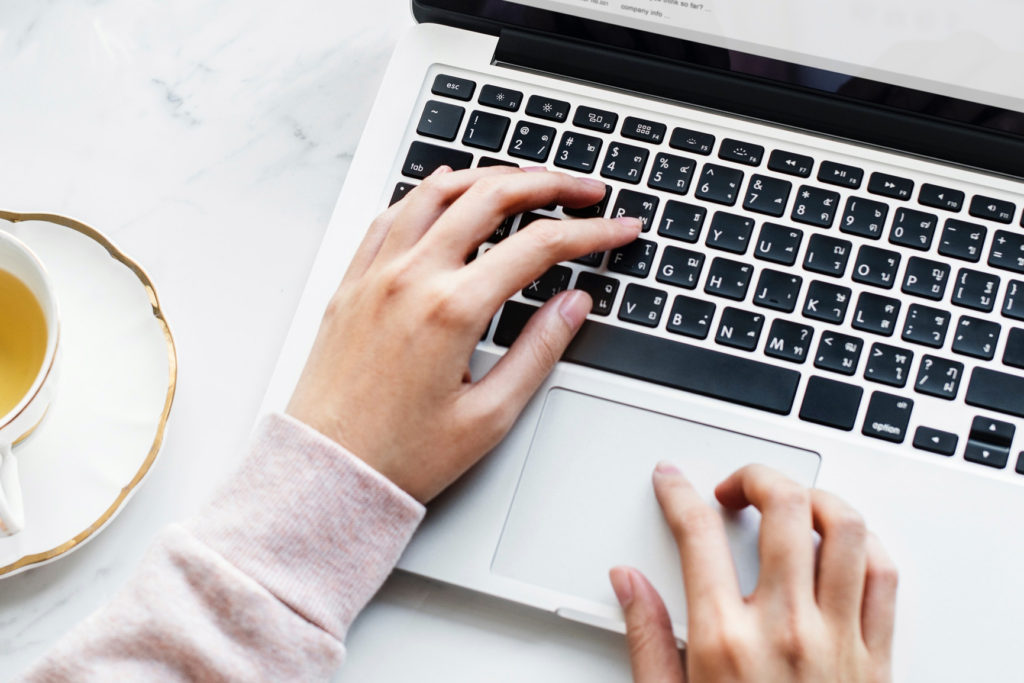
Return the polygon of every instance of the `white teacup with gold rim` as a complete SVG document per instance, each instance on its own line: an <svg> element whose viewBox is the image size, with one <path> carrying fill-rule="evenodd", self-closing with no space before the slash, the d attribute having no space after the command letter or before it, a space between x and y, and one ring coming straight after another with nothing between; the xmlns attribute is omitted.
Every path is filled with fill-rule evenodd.
<svg viewBox="0 0 1024 683"><path fill-rule="evenodd" d="M9 234L0 229L0 536L16 534L25 527L24 511L14 446L29 436L42 420L52 400L56 385L59 332L58 308L49 278L42 264L29 248Z"/></svg>

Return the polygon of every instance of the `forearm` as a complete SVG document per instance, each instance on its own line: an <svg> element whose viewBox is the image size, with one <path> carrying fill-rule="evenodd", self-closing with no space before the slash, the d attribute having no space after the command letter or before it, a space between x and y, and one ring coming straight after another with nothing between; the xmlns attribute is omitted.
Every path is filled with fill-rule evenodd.
<svg viewBox="0 0 1024 683"><path fill-rule="evenodd" d="M172 526L161 534L131 582L111 603L74 629L28 676L29 680L140 678L181 679L315 679L328 677L344 656L343 640L351 623L389 574L424 512L422 506L362 462L310 428L286 416L274 415L263 420L242 468L198 517L184 526Z"/></svg>

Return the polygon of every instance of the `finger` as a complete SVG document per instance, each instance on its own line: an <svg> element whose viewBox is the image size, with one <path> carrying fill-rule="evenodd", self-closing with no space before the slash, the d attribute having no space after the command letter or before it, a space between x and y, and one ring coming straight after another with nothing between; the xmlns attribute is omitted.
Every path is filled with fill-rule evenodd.
<svg viewBox="0 0 1024 683"><path fill-rule="evenodd" d="M716 487L717 498L726 508L739 509L751 504L762 513L759 542L760 572L757 592L766 591L770 594L782 593L789 599L814 600L814 551L812 535L812 520L809 490L767 466L754 464L743 467Z"/></svg>
<svg viewBox="0 0 1024 683"><path fill-rule="evenodd" d="M898 573L895 565L876 536L869 533L867 540L867 557L862 616L862 629L865 645L872 654L887 661L891 658L898 582Z"/></svg>
<svg viewBox="0 0 1024 683"><path fill-rule="evenodd" d="M684 475L673 465L663 462L656 467L653 478L655 493L664 515L679 547L690 628L697 624L704 626L719 624L742 607L742 599L722 520L718 513L706 504Z"/></svg>
<svg viewBox="0 0 1024 683"><path fill-rule="evenodd" d="M591 309L592 303L588 294L578 290L569 290L551 299L533 315L518 338L495 366L464 395L464 400L489 416L497 431L493 436L495 442L503 436L556 363Z"/></svg>
<svg viewBox="0 0 1024 683"><path fill-rule="evenodd" d="M477 182L485 178L512 175L527 175L515 167L494 166L463 170L431 175L415 188L399 203L403 205L392 226L380 247L380 255L388 259L406 251L420 240L452 204Z"/></svg>
<svg viewBox="0 0 1024 683"><path fill-rule="evenodd" d="M552 266L594 252L614 248L633 241L640 232L640 221L633 218L594 218L570 220L537 220L527 230L518 232L487 251L463 269L459 276L465 284L465 290L477 299L477 306L494 310L505 300L537 278Z"/></svg>
<svg viewBox="0 0 1024 683"><path fill-rule="evenodd" d="M814 527L822 537L818 555L817 586L817 601L823 612L837 623L850 628L855 632L859 631L867 558L867 531L863 518L847 503L831 493L818 490L810 492Z"/></svg>
<svg viewBox="0 0 1024 683"><path fill-rule="evenodd" d="M431 254L461 265L470 249L480 245L506 217L551 204L580 207L596 204L604 195L606 184L596 179L575 177L562 173L539 170L535 172L512 173L497 177L482 178L451 204L450 208L444 212L423 242L423 248Z"/></svg>
<svg viewBox="0 0 1024 683"><path fill-rule="evenodd" d="M634 683L677 683L685 680L680 652L677 648L668 613L662 599L656 590L639 571L626 567L615 567L609 574L615 594L624 612L629 650Z"/></svg>
<svg viewBox="0 0 1024 683"><path fill-rule="evenodd" d="M396 218L405 207L409 197L408 193L401 200L390 206L372 222L350 263L349 267L342 280L342 284L360 278L373 262ZM428 178L438 176L452 172L451 168L447 166L440 166Z"/></svg>

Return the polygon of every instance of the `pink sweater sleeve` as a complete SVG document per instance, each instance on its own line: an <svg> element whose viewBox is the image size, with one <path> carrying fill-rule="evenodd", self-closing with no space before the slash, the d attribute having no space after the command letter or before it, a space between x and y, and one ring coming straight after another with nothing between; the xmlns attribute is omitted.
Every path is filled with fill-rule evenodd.
<svg viewBox="0 0 1024 683"><path fill-rule="evenodd" d="M353 455L314 430L288 416L277 414L263 418L242 468L200 515L184 525L173 525L161 533L128 586L107 605L75 628L26 676L30 681L187 680L313 680L328 678L344 659L343 641L348 627L389 575L424 513L424 507Z"/></svg>

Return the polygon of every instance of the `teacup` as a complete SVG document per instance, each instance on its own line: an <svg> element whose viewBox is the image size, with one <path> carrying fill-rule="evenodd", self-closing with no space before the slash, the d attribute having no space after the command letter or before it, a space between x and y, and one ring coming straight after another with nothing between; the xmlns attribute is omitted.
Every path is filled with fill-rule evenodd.
<svg viewBox="0 0 1024 683"><path fill-rule="evenodd" d="M56 388L59 333L59 315L51 281L41 262L27 246L8 233L0 229L0 536L16 534L24 528L25 516L14 446L27 438L43 419L52 400Z"/></svg>

